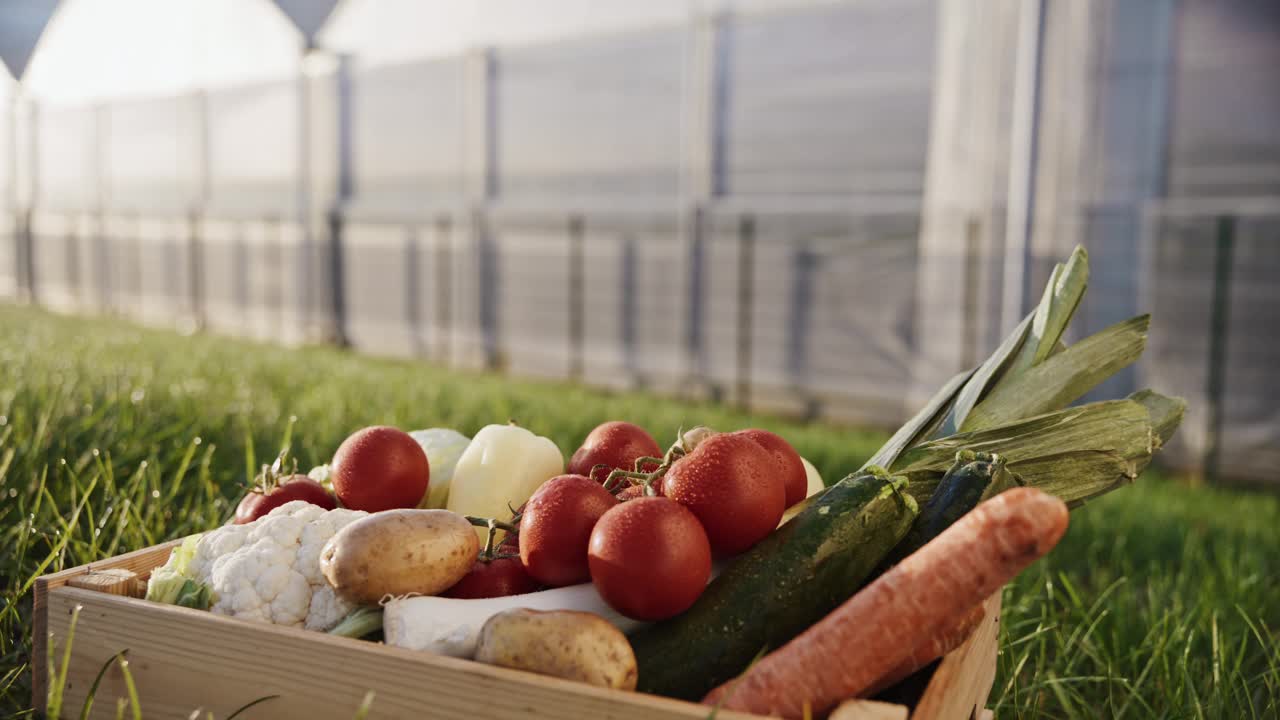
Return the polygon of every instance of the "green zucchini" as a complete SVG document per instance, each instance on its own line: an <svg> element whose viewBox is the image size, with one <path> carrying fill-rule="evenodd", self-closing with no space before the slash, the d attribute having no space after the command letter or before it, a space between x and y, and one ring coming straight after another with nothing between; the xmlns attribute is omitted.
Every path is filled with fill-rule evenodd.
<svg viewBox="0 0 1280 720"><path fill-rule="evenodd" d="M699 701L711 689L740 673L762 650L778 648L849 598L908 531L918 511L915 501L903 491L907 482L875 467L841 480L798 515L747 552L735 558L711 584L690 610L676 617L638 630L630 638L638 660L640 691Z"/></svg>
<svg viewBox="0 0 1280 720"><path fill-rule="evenodd" d="M898 562L918 550L982 501L1016 484L1016 477L1005 467L1005 460L996 454L959 450L954 463L941 479L933 493L925 503L908 534L891 553L882 570Z"/></svg>

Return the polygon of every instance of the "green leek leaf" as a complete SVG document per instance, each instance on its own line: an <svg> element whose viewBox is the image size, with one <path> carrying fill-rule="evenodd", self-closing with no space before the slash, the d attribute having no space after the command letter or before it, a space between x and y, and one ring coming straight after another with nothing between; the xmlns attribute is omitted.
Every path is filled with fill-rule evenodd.
<svg viewBox="0 0 1280 720"><path fill-rule="evenodd" d="M950 408L958 390L973 375L972 371L958 374L949 380L929 401L919 412L896 431L892 437L858 470L865 470L872 466L886 467L892 464L903 451L936 431Z"/></svg>
<svg viewBox="0 0 1280 720"><path fill-rule="evenodd" d="M908 492L919 501L926 500L942 475L952 465L957 451L994 452L1006 458L1008 467L1027 484L1054 494L1070 504L1078 504L1133 480L1149 462L1160 442L1148 407L1176 402L1150 392L1147 404L1129 399L1091 403L977 431L967 432L924 443L904 453L890 469L896 475L904 475L909 478ZM1176 419L1167 422L1176 427Z"/></svg>
<svg viewBox="0 0 1280 720"><path fill-rule="evenodd" d="M1065 264L1056 265L1039 304L1034 313L1028 341L1010 366L1010 373L1018 373L1041 363L1055 352L1070 321L1078 307L1087 288L1089 275L1088 252L1081 246L1077 246Z"/></svg>
<svg viewBox="0 0 1280 720"><path fill-rule="evenodd" d="M995 386L981 403L970 412L963 425L965 431L979 430L1026 417L1062 409L1123 368L1135 362L1145 349L1150 316L1142 315L1112 326L1070 346L1040 363L1006 379Z"/></svg>

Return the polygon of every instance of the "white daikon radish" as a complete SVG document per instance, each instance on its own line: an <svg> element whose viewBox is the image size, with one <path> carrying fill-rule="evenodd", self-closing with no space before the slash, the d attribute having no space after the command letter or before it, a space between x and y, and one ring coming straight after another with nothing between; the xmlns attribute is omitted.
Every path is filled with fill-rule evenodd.
<svg viewBox="0 0 1280 720"><path fill-rule="evenodd" d="M390 601L384 606L383 627L385 641L388 645L470 659L474 657L480 630L491 617L504 611L521 608L544 611L567 610L590 612L599 616L625 633L644 624L621 615L608 606L591 583L575 585L519 595L482 599L461 599L430 596L412 597Z"/></svg>

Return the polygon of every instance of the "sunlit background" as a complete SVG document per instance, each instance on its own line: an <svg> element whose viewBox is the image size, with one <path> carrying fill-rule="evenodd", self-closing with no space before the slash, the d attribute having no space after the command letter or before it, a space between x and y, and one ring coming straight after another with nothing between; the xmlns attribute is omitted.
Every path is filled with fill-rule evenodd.
<svg viewBox="0 0 1280 720"><path fill-rule="evenodd" d="M1050 266L1081 242L1093 256L1092 286L1075 331L1084 335L1139 312L1154 312L1148 359L1103 388L1109 397L1148 385L1189 398L1191 410L1169 458L1212 475L1275 480L1280 437L1280 195L1280 6L1270 0L843 0L650 0L646 2L571 0L2 0L0 54L11 73L0 85L0 294L61 310L114 312L152 323L295 342L329 341L461 366L700 396L767 410L893 427L949 375L982 359L1034 301Z"/></svg>

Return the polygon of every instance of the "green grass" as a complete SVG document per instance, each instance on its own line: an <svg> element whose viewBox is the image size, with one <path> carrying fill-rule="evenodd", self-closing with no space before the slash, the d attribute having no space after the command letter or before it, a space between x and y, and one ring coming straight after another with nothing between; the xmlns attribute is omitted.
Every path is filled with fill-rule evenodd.
<svg viewBox="0 0 1280 720"><path fill-rule="evenodd" d="M297 416L293 445L303 467L324 461L350 430L380 422L404 427L451 426L469 434L483 425L512 419L553 439L568 453L597 422L622 417L645 425L665 442L679 426L706 424L726 428L760 425L782 432L832 481L856 466L882 442L884 433L786 421L634 394L609 394L561 384L524 382L318 348L290 350L207 336L184 337L103 319L72 319L0 305L0 584L0 715L30 713L30 587L36 576L211 527L227 517L244 481L248 447L260 462L272 456L291 416ZM1139 483L1078 510L1063 545L1017 580L1006 594L1002 650L992 703L1001 717L1275 717L1280 710L1280 527L1280 502L1273 496L1190 487L1148 475Z"/></svg>

